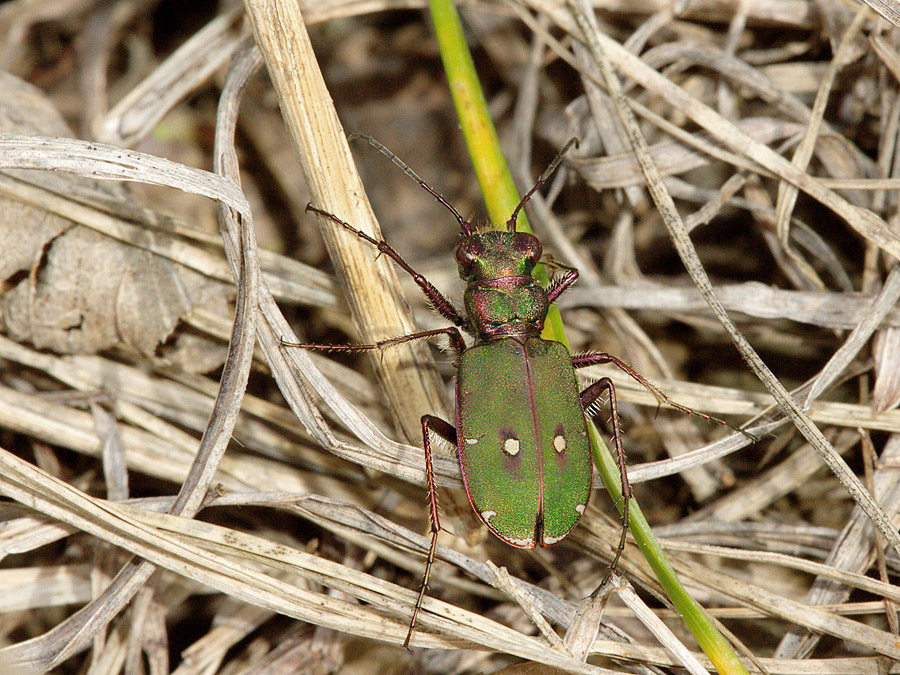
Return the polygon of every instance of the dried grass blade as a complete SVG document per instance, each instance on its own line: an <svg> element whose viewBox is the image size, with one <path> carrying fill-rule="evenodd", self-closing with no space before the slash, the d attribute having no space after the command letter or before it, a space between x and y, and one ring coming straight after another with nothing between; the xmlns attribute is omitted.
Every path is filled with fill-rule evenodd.
<svg viewBox="0 0 900 675"><path fill-rule="evenodd" d="M619 82L606 55L618 57L625 64L634 58L612 39L591 30L584 13L577 9L575 15L579 21L583 38L590 44L595 59L604 75L621 120L627 131L643 170L651 193L687 271L749 366L792 420L800 432L820 453L824 461L895 550L900 554L900 535L877 503L819 430L768 368L730 319L718 299L674 204L651 157L645 140L628 105ZM876 238L890 244L888 249L900 255L900 240L873 214L868 213L874 229L867 229L869 238L877 231L883 233ZM678 99L687 99L683 108L701 106L678 87L671 87L673 96L672 103L678 105ZM800 186L812 186L794 166L784 176ZM845 212L850 203L833 201L829 195L829 201ZM628 69L632 76L642 68ZM764 155L772 151L765 147ZM772 153L782 163L783 159ZM749 145L744 149L750 154Z"/></svg>

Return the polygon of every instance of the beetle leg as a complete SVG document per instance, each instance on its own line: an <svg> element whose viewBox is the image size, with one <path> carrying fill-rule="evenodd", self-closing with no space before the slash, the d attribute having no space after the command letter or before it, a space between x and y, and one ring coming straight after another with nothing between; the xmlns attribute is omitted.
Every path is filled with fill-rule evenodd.
<svg viewBox="0 0 900 675"><path fill-rule="evenodd" d="M398 266L410 275L426 296L434 308L450 322L464 329L468 329L468 322L446 297L430 282L422 275L413 269L392 246L385 241L376 239L349 224L333 214L308 204L306 209L329 219L338 224L361 239L373 245L379 252L383 253L393 260Z"/></svg>
<svg viewBox="0 0 900 675"><path fill-rule="evenodd" d="M631 366L612 355L600 352L589 353L574 355L572 359L573 368L582 368L594 365L600 365L610 363L614 365L631 377L650 392L657 400L658 404L664 403L675 409L687 414L700 417L710 423L714 423L726 426L745 436L752 442L757 442L757 438L744 430L736 427L726 421L699 411L674 401L655 385L634 370Z"/></svg>
<svg viewBox="0 0 900 675"><path fill-rule="evenodd" d="M416 340L425 339L442 335L447 335L450 340L450 345L458 359L466 347L465 343L457 327L447 327L383 340L373 344L340 345L330 344L318 344L296 343L287 341L282 338L281 347L291 347L334 352L352 352L381 350L391 346Z"/></svg>
<svg viewBox="0 0 900 675"><path fill-rule="evenodd" d="M408 648L427 589L431 571L435 558L437 539L441 528L440 525L436 487L434 477L430 436L429 431L433 431L440 436L455 446L457 442L457 435L454 427L440 418L430 415L423 415L421 419L425 457L426 477L428 486L430 507L431 539L422 580L417 597L404 646Z"/></svg>
<svg viewBox="0 0 900 675"><path fill-rule="evenodd" d="M552 304L570 286L578 279L579 273L577 269L560 263L555 263L565 270L565 274L552 284L547 290L548 302Z"/></svg>
<svg viewBox="0 0 900 675"><path fill-rule="evenodd" d="M632 496L632 489L627 477L626 463L614 384L608 377L604 377L586 388L580 395L582 405L587 414L591 414L590 407L600 396L603 391L608 391L614 442L620 475L623 506L622 512L623 524L620 540L610 565L609 571L600 586L604 584L609 575L614 572L623 552L625 547L629 520L629 503Z"/></svg>

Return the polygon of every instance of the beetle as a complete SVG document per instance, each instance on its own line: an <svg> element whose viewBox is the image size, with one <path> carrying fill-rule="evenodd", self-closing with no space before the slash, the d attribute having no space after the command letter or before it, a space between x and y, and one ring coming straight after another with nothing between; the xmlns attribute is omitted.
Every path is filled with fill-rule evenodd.
<svg viewBox="0 0 900 675"><path fill-rule="evenodd" d="M381 143L366 135L354 134L349 137L364 140L385 155L453 214L462 231L453 251L461 279L466 283L462 313L430 282L412 268L388 242L374 238L328 212L309 204L307 210L333 221L389 257L414 280L435 309L454 326L397 337L366 345L328 345L282 342L283 346L332 351L379 350L404 342L446 335L456 358L456 425L432 415L422 415L421 423L429 497L431 539L422 580L404 646L409 645L427 589L441 528L432 460L431 432L455 446L465 489L474 512L491 533L513 547L526 549L557 544L571 532L585 511L591 494L593 467L586 415L596 414L596 404L602 395L608 395L612 433L622 487L622 534L609 569L614 570L625 547L631 489L627 476L615 386L607 376L580 390L575 370L609 362L650 390L658 400L688 412L696 412L674 402L624 362L607 353L594 352L572 355L564 344L540 337L550 305L578 279L578 270L563 265L564 274L545 289L531 276L542 255L542 244L534 234L516 231L517 216L534 193L548 180L576 139L570 140L512 212L503 229L476 229L446 200ZM473 336L473 345L466 346L461 330ZM718 421L702 413L695 413L709 420Z"/></svg>

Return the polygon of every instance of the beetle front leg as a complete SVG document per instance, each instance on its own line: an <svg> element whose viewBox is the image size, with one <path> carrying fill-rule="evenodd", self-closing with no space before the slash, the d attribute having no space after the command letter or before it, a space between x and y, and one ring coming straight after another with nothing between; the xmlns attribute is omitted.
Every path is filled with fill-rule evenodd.
<svg viewBox="0 0 900 675"><path fill-rule="evenodd" d="M385 241L376 239L329 212L308 204L306 210L325 217L338 224L361 239L365 241L390 258L402 269L410 275L426 296L434 308L449 321L462 328L467 330L468 323L458 309L430 282L421 274L411 267L399 253L389 244Z"/></svg>
<svg viewBox="0 0 900 675"><path fill-rule="evenodd" d="M556 301L561 294L577 281L579 274L578 270L572 267L559 263L555 263L565 270L565 274L551 285L547 290L548 302L552 304Z"/></svg>
<svg viewBox="0 0 900 675"><path fill-rule="evenodd" d="M591 414L590 407L600 396L604 390L608 392L614 443L620 475L623 506L622 514L623 520L623 526L619 543L612 560L608 574L600 585L602 587L611 574L615 571L625 547L629 520L629 503L632 496L632 490L627 475L626 463L614 384L609 378L604 377L586 388L580 395L582 405L587 414Z"/></svg>
<svg viewBox="0 0 900 675"><path fill-rule="evenodd" d="M437 494L434 476L430 436L429 432L433 431L455 447L457 443L457 435L454 427L440 418L430 415L423 415L421 419L425 457L425 471L429 494L430 510L431 540L429 550L427 555L425 569L409 627L408 633L403 646L408 648L427 589L431 571L435 558L437 539L441 528L438 509Z"/></svg>

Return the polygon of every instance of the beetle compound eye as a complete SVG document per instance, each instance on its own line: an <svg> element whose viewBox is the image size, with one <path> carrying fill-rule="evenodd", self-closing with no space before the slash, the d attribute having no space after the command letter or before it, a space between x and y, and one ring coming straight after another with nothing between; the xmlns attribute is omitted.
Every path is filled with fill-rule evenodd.
<svg viewBox="0 0 900 675"><path fill-rule="evenodd" d="M455 255L458 265L464 269L471 269L474 264L484 255L484 248L477 240L469 239L464 239L458 243L455 251Z"/></svg>
<svg viewBox="0 0 900 675"><path fill-rule="evenodd" d="M474 259L468 251L464 248L458 248L455 255L457 263L461 268L465 269L469 269L472 264Z"/></svg>
<svg viewBox="0 0 900 675"><path fill-rule="evenodd" d="M535 236L525 233L520 233L520 237L516 243L516 250L521 254L523 258L532 263L536 264L540 259L542 255L542 244Z"/></svg>
<svg viewBox="0 0 900 675"><path fill-rule="evenodd" d="M531 246L528 255L529 260L536 263L540 260L543 252L542 245L538 239L534 237L531 237Z"/></svg>

